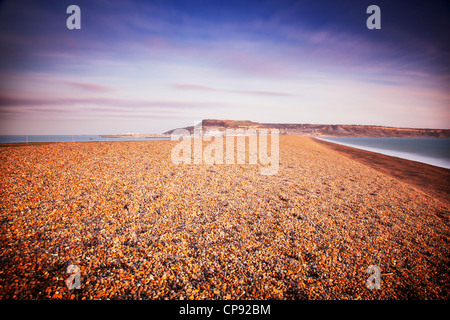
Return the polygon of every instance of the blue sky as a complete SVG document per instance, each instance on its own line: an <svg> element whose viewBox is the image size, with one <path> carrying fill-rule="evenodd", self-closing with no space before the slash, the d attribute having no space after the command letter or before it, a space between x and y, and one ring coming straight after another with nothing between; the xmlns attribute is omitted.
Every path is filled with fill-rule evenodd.
<svg viewBox="0 0 450 320"><path fill-rule="evenodd" d="M5 1L0 6L0 134L100 134L134 132L153 133L190 125L195 121L208 118L288 123L368 124L407 127L450 128L450 44L448 39L450 5L444 1L274 1ZM66 7L76 3L81 9L81 30L68 30L66 26ZM381 30L366 29L367 7L376 3L381 9Z"/></svg>

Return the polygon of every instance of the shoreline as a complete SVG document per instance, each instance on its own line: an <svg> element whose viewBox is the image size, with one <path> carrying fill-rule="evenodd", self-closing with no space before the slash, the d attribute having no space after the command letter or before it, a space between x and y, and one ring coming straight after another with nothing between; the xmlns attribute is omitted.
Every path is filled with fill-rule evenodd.
<svg viewBox="0 0 450 320"><path fill-rule="evenodd" d="M310 139L351 159L368 166L378 171L415 187L431 196L437 197L442 201L448 203L450 198L450 169L448 169L420 162L374 152L352 147L315 138Z"/></svg>
<svg viewBox="0 0 450 320"><path fill-rule="evenodd" d="M450 160L448 161L441 158L430 157L424 154L418 153L413 153L405 151L396 151L392 149L385 149L372 146L360 145L355 144L342 141L336 141L326 139L328 138L334 138L332 137L313 137L320 140L329 142L358 149L376 153L398 158L409 160L447 169L450 169ZM392 137L388 138L382 138L385 139L447 139L445 138L401 138ZM360 138L358 137L349 137L352 138Z"/></svg>

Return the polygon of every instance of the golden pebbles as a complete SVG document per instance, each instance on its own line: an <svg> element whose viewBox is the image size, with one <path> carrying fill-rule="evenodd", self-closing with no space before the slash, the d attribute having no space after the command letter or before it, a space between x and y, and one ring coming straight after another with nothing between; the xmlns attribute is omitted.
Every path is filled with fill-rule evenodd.
<svg viewBox="0 0 450 320"><path fill-rule="evenodd" d="M175 142L166 141L67 143L1 148L1 202L0 299L334 299L449 298L449 205L325 148L306 138L280 135L280 169L277 175L263 177L257 165L172 165L170 154ZM368 290L366 269L371 265L377 265L381 271L381 289ZM81 288L70 290L66 287L67 268L70 264L79 265Z"/></svg>

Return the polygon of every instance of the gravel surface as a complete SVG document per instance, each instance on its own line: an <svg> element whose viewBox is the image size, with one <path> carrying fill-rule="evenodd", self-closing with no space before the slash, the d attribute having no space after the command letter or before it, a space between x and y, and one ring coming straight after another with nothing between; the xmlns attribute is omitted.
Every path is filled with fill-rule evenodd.
<svg viewBox="0 0 450 320"><path fill-rule="evenodd" d="M280 169L277 175L261 176L258 165L172 165L170 154L176 142L166 141L67 143L0 148L1 193L0 204L0 299L448 299L450 295L449 202L426 193L410 185L353 160L310 139L297 136L280 136ZM66 285L67 268L71 263L80 267L81 288L69 290ZM381 269L381 289L368 290L366 282L370 274L365 272L373 264Z"/></svg>

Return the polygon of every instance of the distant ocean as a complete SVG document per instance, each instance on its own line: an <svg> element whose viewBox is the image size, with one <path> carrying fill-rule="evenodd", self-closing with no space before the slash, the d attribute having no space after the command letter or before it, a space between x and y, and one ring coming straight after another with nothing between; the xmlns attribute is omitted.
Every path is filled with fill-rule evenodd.
<svg viewBox="0 0 450 320"><path fill-rule="evenodd" d="M5 135L0 137L0 143L17 143L36 142L73 142L104 141L138 141L161 140L170 140L170 138L156 138L138 137L126 136L114 138L110 137L102 137L99 135L31 135L27 136L21 135Z"/></svg>
<svg viewBox="0 0 450 320"><path fill-rule="evenodd" d="M323 140L374 152L433 165L450 169L450 139L444 138L370 138L348 137L329 137L325 138L319 138Z"/></svg>

